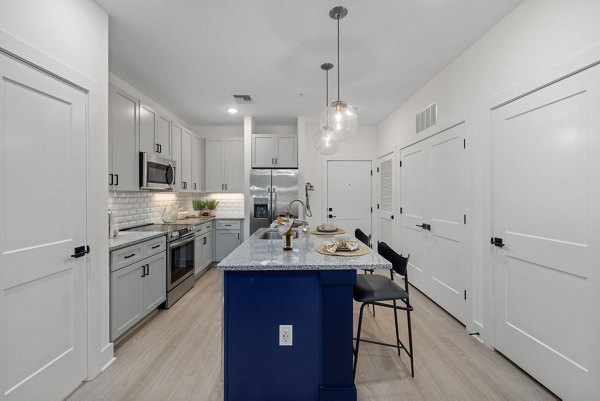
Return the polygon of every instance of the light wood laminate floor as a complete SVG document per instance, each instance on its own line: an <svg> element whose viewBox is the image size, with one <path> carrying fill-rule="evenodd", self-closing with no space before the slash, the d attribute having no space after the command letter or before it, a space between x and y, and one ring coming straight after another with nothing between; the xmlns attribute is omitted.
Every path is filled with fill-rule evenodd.
<svg viewBox="0 0 600 401"><path fill-rule="evenodd" d="M69 397L69 401L141 400L222 400L221 363L221 308L222 272L212 268L197 281L195 287L169 310L159 310L155 316L115 349L116 361L94 380L85 383ZM498 353L490 350L466 334L464 327L421 293L411 289L411 300L416 310L412 313L415 354L415 378L411 378L409 361L404 353L400 359L395 349L365 343L361 344L356 384L359 400L405 400L409 401L428 400L558 400L555 396ZM375 317L365 311L363 322L363 337L394 342L393 316L390 309L378 308ZM405 314L400 314L401 333L406 333ZM358 317L358 306L355 302L355 327Z"/></svg>

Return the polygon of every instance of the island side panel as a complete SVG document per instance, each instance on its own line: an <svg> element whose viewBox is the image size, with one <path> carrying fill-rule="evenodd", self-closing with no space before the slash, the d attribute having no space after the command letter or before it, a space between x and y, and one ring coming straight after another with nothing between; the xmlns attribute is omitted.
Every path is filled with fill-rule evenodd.
<svg viewBox="0 0 600 401"><path fill-rule="evenodd" d="M321 290L322 324L321 339L322 357L320 394L319 401L347 401L356 400L357 397L353 374L353 287L356 281L356 270L335 271L325 270L320 272Z"/></svg>
<svg viewBox="0 0 600 401"><path fill-rule="evenodd" d="M259 400L264 399L319 400L320 367L320 321L321 317L320 298L320 276L318 271L225 271L224 275L225 385L225 400ZM293 325L293 346L279 346L279 324Z"/></svg>

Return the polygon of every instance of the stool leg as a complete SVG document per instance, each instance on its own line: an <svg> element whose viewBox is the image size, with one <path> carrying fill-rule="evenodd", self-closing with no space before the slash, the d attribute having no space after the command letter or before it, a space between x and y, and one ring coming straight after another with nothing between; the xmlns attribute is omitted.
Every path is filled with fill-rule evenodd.
<svg viewBox="0 0 600 401"><path fill-rule="evenodd" d="M355 378L357 368L357 364L359 353L360 338L361 332L363 313L364 307L368 304L364 303L361 306L359 316L359 321L357 331L356 345L355 352L353 371L353 378Z"/></svg>
<svg viewBox="0 0 600 401"><path fill-rule="evenodd" d="M410 360L411 364L411 374L414 379L414 365L413 360L414 356L413 352L412 335L411 314L410 310L407 310L408 334L409 336ZM407 301L407 305L408 307L408 303Z"/></svg>
<svg viewBox="0 0 600 401"><path fill-rule="evenodd" d="M397 312L397 308L396 310L397 305L396 300L393 300L394 312L395 325L396 335L396 344L399 357L401 354L400 340L399 335L398 321Z"/></svg>

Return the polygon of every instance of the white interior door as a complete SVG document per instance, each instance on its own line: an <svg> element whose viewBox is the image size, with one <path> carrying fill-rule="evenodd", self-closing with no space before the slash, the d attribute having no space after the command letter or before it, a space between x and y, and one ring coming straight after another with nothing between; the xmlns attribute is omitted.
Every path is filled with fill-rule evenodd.
<svg viewBox="0 0 600 401"><path fill-rule="evenodd" d="M428 232L428 262L431 272L431 286L429 295L440 305L461 322L466 323L466 309L467 267L470 266L469 250L466 245L466 210L468 202L467 184L468 180L464 142L466 131L465 122L429 138L426 142L427 150L427 180Z"/></svg>
<svg viewBox="0 0 600 401"><path fill-rule="evenodd" d="M380 182L380 197L378 206L379 218L380 222L379 227L380 231L378 241L386 243L393 248L394 238L393 210L394 206L393 202L394 180L395 175L394 173L393 162L394 158L392 153L379 159L378 171Z"/></svg>
<svg viewBox="0 0 600 401"><path fill-rule="evenodd" d="M356 228L360 228L367 235L371 235L371 161L328 160L327 165L327 215L329 221L334 221L336 225L344 229L348 234L353 235Z"/></svg>
<svg viewBox="0 0 600 401"><path fill-rule="evenodd" d="M65 398L86 376L87 297L86 288L86 257L72 258L74 248L86 244L86 94L50 76L0 53L0 223L0 380L2 400L53 400Z"/></svg>
<svg viewBox="0 0 600 401"><path fill-rule="evenodd" d="M401 206L402 210L401 227L402 244L401 249L404 255L410 254L408 269L409 281L423 292L428 292L430 288L430 282L431 272L426 262L428 233L425 227L428 222L428 197L426 141L422 141L401 150L400 157L403 165L400 169L401 179Z"/></svg>
<svg viewBox="0 0 600 401"><path fill-rule="evenodd" d="M563 399L574 400L592 400L598 397L600 370L599 266L600 216L600 125L599 121L600 99L599 93L600 69L595 67L553 84L495 110L493 116L494 187L494 236L502 238L504 247L494 247L494 346Z"/></svg>

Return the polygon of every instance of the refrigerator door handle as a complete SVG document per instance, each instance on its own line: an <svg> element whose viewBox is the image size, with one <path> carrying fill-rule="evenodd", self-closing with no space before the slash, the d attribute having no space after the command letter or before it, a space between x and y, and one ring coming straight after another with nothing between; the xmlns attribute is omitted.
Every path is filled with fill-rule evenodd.
<svg viewBox="0 0 600 401"><path fill-rule="evenodd" d="M276 218L275 214L276 200L276 196L277 196L275 187L272 187L272 191L271 208L271 212L272 216L271 217L271 221L274 221Z"/></svg>

